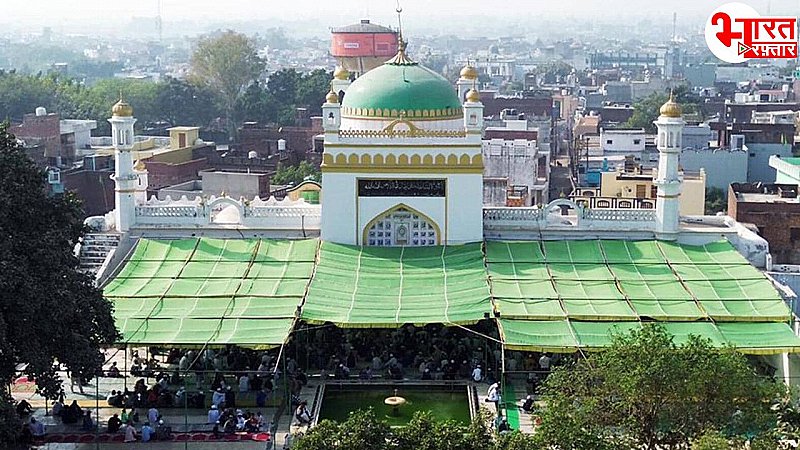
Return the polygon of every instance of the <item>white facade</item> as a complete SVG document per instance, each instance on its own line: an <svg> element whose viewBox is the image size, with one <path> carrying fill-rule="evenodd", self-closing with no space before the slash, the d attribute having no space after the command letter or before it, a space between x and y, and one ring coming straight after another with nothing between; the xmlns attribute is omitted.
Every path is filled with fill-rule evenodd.
<svg viewBox="0 0 800 450"><path fill-rule="evenodd" d="M324 201L322 207L321 236L323 240L351 245L435 245L474 242L483 240L482 209L483 170L481 132L483 124L483 106L477 98L468 96L463 106L464 119L419 120L341 117L341 107L331 95L323 106L323 127L325 131L325 151L322 164L322 184L324 188Z"/></svg>
<svg viewBox="0 0 800 450"><path fill-rule="evenodd" d="M644 129L611 129L607 130L603 129L600 134L600 142L603 153L611 152L642 153L645 149L645 134Z"/></svg>

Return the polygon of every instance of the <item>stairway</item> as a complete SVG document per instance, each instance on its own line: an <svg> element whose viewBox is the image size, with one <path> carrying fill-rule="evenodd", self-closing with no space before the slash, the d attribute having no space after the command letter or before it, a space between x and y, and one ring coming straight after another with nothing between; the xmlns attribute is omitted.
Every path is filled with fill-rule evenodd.
<svg viewBox="0 0 800 450"><path fill-rule="evenodd" d="M114 233L87 233L83 238L79 256L80 266L80 270L91 274L96 274L104 262L109 253L119 245L120 239L120 234Z"/></svg>

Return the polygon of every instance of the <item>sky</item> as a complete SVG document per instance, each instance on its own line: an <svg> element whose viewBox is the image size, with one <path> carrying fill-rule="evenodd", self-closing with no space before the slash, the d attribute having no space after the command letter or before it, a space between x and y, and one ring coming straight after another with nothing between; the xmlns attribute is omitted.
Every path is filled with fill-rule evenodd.
<svg viewBox="0 0 800 450"><path fill-rule="evenodd" d="M515 17L526 15L538 18L570 15L577 17L623 17L633 15L667 15L676 10L680 16L691 17L704 16L727 0L494 0L401 0L405 16L410 20L420 20L459 14L480 16ZM327 17L330 22L367 16L375 21L384 23L395 19L396 0L160 0L163 20L232 20L275 19L288 20ZM151 17L157 15L159 0L0 0L4 14L0 21L46 25L88 19L122 21L135 17ZM773 14L797 14L800 9L800 0L742 0L763 14L770 8Z"/></svg>

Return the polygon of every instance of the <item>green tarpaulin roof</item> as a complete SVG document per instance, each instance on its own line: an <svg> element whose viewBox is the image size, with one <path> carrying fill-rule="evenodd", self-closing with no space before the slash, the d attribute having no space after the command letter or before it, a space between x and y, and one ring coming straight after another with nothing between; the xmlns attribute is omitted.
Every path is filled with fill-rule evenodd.
<svg viewBox="0 0 800 450"><path fill-rule="evenodd" d="M405 324L448 323L467 324L477 322L492 310L481 245L448 246L404 248L356 247L325 242L321 246L318 265L303 308L302 319L313 322L332 322L344 327L391 327Z"/></svg>
<svg viewBox="0 0 800 450"><path fill-rule="evenodd" d="M613 333L623 333L642 326L642 322L602 322L559 320L540 321L500 319L501 336L506 348L528 351L560 352L581 350L594 351L610 345ZM756 354L772 354L798 351L800 344L789 326L783 323L772 322L754 323L735 322L729 323L695 322L666 322L662 324L673 337L676 343L686 342L689 335L695 335L710 339L714 345L733 345L745 353Z"/></svg>
<svg viewBox="0 0 800 450"><path fill-rule="evenodd" d="M589 241L486 242L487 267L496 307L504 318L535 320L567 319L597 321L653 320L666 321L691 321L702 320L755 322L789 321L790 311L766 276L750 265L728 242L718 242L702 246L690 246L654 241Z"/></svg>
<svg viewBox="0 0 800 450"><path fill-rule="evenodd" d="M283 344L290 331L297 307L301 304L314 269L318 240L283 241L252 239L201 239L141 240L118 275L105 288L105 294L114 304L117 323L125 342L135 344L173 344L212 345L231 344L269 346Z"/></svg>
<svg viewBox="0 0 800 450"><path fill-rule="evenodd" d="M503 339L510 348L561 351L602 348L610 343L610 330L626 330L647 321L662 322L679 342L691 334L703 335L719 345L732 344L746 352L765 353L800 350L800 341L787 325L791 313L768 278L748 263L726 240L696 247L657 241L588 240L582 241L488 242L456 246L390 248L349 246L308 240L227 239L194 238L174 240L141 239L115 278L105 286L105 294L114 304L116 321L127 344L223 345L271 346L285 342L300 308L300 318L315 323L331 322L343 327L395 327L407 323L472 324L494 310L499 311Z"/></svg>

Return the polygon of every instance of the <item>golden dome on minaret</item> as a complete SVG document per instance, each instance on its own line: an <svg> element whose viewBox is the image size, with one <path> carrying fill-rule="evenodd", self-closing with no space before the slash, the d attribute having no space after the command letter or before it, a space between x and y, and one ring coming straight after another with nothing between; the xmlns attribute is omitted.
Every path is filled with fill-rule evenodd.
<svg viewBox="0 0 800 450"><path fill-rule="evenodd" d="M135 171L144 171L146 170L146 166L142 159L138 160L137 161L133 167Z"/></svg>
<svg viewBox="0 0 800 450"><path fill-rule="evenodd" d="M469 102L475 103L480 102L480 94L474 87L468 91L466 95L466 100Z"/></svg>
<svg viewBox="0 0 800 450"><path fill-rule="evenodd" d="M119 117L133 117L133 110L132 106L123 100L121 92L120 94L120 98L118 102L112 107L112 116Z"/></svg>
<svg viewBox="0 0 800 450"><path fill-rule="evenodd" d="M472 80L476 80L479 75L477 69L471 65L468 61L467 65L462 68L460 72L460 77L463 79Z"/></svg>
<svg viewBox="0 0 800 450"><path fill-rule="evenodd" d="M671 92L670 97L668 101L663 105L661 107L659 111L661 116L673 118L680 118L682 115L682 110L679 104L675 101L674 96Z"/></svg>
<svg viewBox="0 0 800 450"><path fill-rule="evenodd" d="M338 94L334 91L332 85L331 88L329 92L326 96L326 102L330 104L336 104L339 102L339 98Z"/></svg>
<svg viewBox="0 0 800 450"><path fill-rule="evenodd" d="M340 80L347 80L350 78L350 74L348 70L341 66L337 66L334 71L333 74L334 78Z"/></svg>

